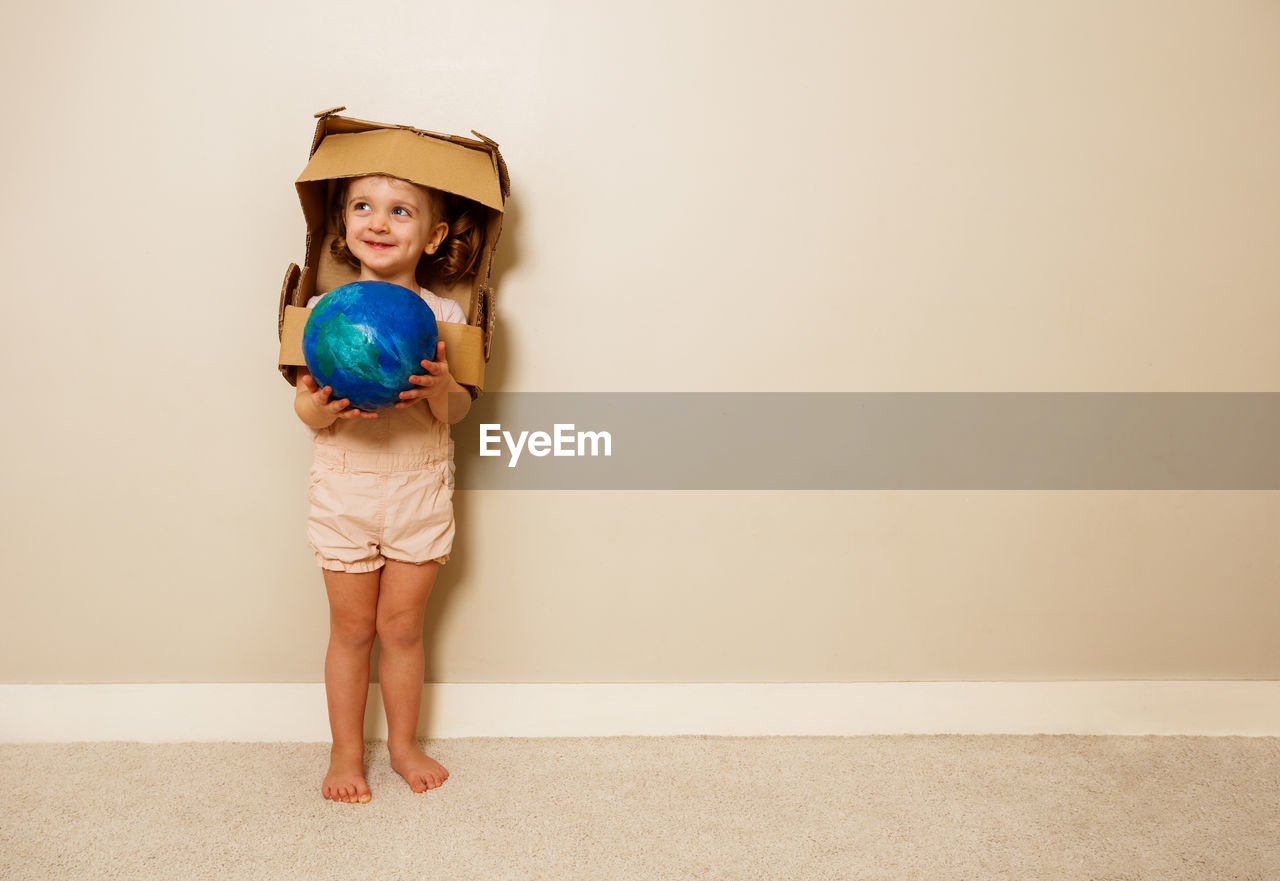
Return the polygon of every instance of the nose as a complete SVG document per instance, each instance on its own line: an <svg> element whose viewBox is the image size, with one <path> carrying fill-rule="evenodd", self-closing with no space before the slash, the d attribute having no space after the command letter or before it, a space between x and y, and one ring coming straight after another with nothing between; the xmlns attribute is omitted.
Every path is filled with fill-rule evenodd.
<svg viewBox="0 0 1280 881"><path fill-rule="evenodd" d="M385 212L376 210L371 213L369 224L371 231L384 232L389 229L389 217Z"/></svg>

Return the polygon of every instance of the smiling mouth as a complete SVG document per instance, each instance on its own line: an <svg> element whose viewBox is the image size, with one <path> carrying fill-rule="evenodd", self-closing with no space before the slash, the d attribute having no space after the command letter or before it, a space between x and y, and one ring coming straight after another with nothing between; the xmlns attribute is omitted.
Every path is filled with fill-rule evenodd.
<svg viewBox="0 0 1280 881"><path fill-rule="evenodd" d="M393 247L393 243L386 243L365 241L364 244L369 247L375 250L384 250Z"/></svg>

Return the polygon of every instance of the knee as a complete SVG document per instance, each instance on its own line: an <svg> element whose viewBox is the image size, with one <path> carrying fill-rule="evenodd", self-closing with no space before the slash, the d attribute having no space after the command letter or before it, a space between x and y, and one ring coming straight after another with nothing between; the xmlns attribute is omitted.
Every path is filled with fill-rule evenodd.
<svg viewBox="0 0 1280 881"><path fill-rule="evenodd" d="M422 618L411 610L379 616L376 625L377 636L384 648L389 646L393 648L413 648L422 644Z"/></svg>
<svg viewBox="0 0 1280 881"><path fill-rule="evenodd" d="M372 617L367 618L333 617L331 621L331 641L345 648L366 650L371 648L375 634L375 623Z"/></svg>

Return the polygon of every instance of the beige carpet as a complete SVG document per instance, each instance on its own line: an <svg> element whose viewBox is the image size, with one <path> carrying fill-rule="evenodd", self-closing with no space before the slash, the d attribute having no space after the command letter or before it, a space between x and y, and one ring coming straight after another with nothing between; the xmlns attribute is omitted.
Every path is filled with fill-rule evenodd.
<svg viewBox="0 0 1280 881"><path fill-rule="evenodd" d="M9 805L0 815L0 879L454 879L1115 879L1280 879L1280 738L1194 738L905 736L836 738L740 738L460 739L429 742L426 749L450 769L451 777L441 789L415 796L389 769L384 743L367 750L374 801L365 807L329 804L317 795L328 752L323 744L93 744L0 746L0 775Z"/></svg>

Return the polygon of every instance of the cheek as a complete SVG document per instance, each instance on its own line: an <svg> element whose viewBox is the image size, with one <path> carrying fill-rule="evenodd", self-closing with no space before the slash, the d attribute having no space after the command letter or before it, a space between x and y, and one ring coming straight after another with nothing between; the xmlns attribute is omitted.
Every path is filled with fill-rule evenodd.
<svg viewBox="0 0 1280 881"><path fill-rule="evenodd" d="M361 230L359 222L348 222L346 225L346 232L344 238L349 251L354 247L359 238Z"/></svg>

